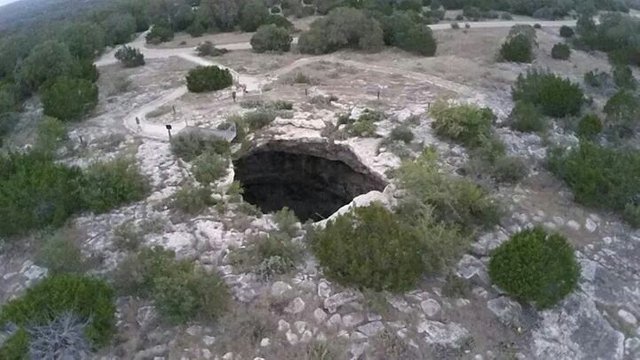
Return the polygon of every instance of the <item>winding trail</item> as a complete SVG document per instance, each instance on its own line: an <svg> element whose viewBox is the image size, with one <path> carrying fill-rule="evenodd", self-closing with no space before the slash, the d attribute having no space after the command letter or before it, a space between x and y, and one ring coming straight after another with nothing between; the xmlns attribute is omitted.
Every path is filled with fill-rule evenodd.
<svg viewBox="0 0 640 360"><path fill-rule="evenodd" d="M146 59L159 59L173 57L178 57L201 66L210 66L215 65L229 70L233 76L235 83L245 85L248 92L260 92L263 86L276 80L281 76L303 66L322 61L341 64L369 71L393 75L398 74L455 92L467 97L479 97L478 92L467 86L440 78L436 76L390 67L370 64L351 60L340 59L333 55L312 56L299 59L286 66L267 74L255 75L241 74L231 68L203 58L196 55L193 48L147 48L145 40L146 32L141 34L127 45L140 49ZM123 119L124 126L133 133L139 136L156 140L169 141L165 125L151 123L146 120L146 114L185 95L188 91L187 86L182 86L153 101L136 108ZM527 25L539 24L543 27L576 26L576 20L564 20L560 21L502 21L468 22L472 28L501 28L510 27L518 24ZM114 56L116 49L112 49L95 62L95 66L104 66L118 63ZM249 42L226 44L215 44L230 50L247 50L252 48ZM433 31L451 29L451 24L428 25ZM175 134L184 128L186 124L180 123L172 124L172 130ZM293 38L295 44L299 39Z"/></svg>

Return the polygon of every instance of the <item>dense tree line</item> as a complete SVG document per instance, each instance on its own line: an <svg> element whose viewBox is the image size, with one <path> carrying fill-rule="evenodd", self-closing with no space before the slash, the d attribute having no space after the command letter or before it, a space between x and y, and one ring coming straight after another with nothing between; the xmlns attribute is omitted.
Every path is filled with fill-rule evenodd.
<svg viewBox="0 0 640 360"><path fill-rule="evenodd" d="M599 24L596 24L591 17L591 13L585 13L579 19L576 28L576 32L578 36L576 40L577 45L591 49L603 51L608 53L611 60L615 63L628 63L636 65L640 65L640 19L627 15L619 13L608 13L601 16Z"/></svg>

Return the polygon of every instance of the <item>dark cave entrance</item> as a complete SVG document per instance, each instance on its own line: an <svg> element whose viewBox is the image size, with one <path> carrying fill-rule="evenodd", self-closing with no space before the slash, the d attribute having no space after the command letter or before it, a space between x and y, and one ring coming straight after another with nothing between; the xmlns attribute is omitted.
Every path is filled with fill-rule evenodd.
<svg viewBox="0 0 640 360"><path fill-rule="evenodd" d="M387 183L377 175L370 172L351 151L335 144L306 144L302 143L285 145L281 143L262 146L234 161L235 179L242 184L244 191L244 200L259 207L265 213L277 211L285 207L290 208L302 222L308 220L317 221L327 218L341 207L349 203L355 197L373 190L382 191ZM345 159L350 165L341 159Z"/></svg>

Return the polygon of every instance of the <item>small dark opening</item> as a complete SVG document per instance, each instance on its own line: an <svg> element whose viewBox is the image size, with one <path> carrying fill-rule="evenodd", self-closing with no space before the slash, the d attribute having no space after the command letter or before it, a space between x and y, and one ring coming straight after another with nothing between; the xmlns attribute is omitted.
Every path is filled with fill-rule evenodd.
<svg viewBox="0 0 640 360"><path fill-rule="evenodd" d="M253 152L234 161L235 175L235 180L242 184L244 191L243 195L244 200L259 207L265 213L276 211L286 207L290 208L301 221L311 220L316 221L327 218L341 207L349 203L355 197L373 190L383 191L386 183L376 176L356 171L342 161L328 159L316 156L276 150Z"/></svg>

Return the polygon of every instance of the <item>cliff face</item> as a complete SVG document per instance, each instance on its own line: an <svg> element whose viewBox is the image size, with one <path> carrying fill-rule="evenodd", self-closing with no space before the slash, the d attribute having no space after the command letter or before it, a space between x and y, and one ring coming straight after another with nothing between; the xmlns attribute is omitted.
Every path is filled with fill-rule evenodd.
<svg viewBox="0 0 640 360"><path fill-rule="evenodd" d="M244 189L244 200L258 206L264 212L276 211L285 206L293 210L301 221L312 220L316 221L326 218L357 196L373 190L383 191L387 184L383 178L371 171L359 161L357 157L348 147L334 144L317 142L311 143L284 141L266 143L252 150L234 162L235 179L241 183Z"/></svg>

